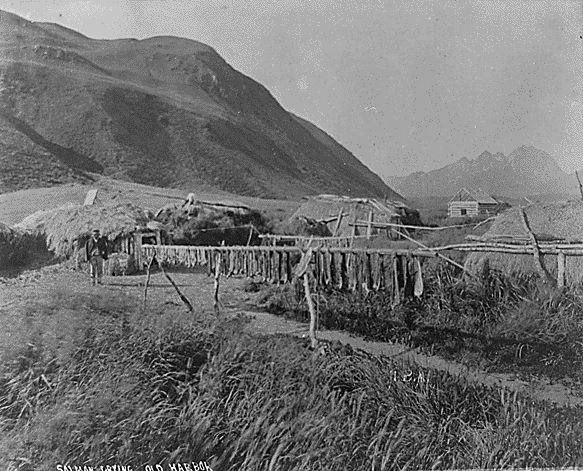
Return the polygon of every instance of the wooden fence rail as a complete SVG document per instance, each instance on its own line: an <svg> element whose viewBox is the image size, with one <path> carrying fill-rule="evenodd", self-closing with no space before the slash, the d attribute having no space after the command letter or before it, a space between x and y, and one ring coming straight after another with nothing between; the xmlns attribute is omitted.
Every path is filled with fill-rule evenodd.
<svg viewBox="0 0 583 471"><path fill-rule="evenodd" d="M398 250L351 249L339 247L313 247L310 262L312 277L316 287L331 287L356 291L389 290L395 298L400 299L408 293L420 293L422 284L421 259L436 255L426 251ZM298 247L277 246L182 246L142 245L142 253L144 260L150 260L155 256L157 260L165 265L191 267L206 267L209 275L214 275L218 272L223 276L261 277L265 281L276 283L289 283L294 277L294 271L305 251Z"/></svg>
<svg viewBox="0 0 583 471"><path fill-rule="evenodd" d="M520 244L478 242L417 249L377 249L317 246L311 248L311 270L316 287L331 287L355 291L390 290L395 299L402 299L404 293L418 293L422 284L422 262L424 258L440 257L457 266L462 266L444 256L440 252L453 251L501 253L519 255L533 255L533 247ZM162 264L189 267L206 267L209 275L256 277L274 283L287 283L293 280L295 267L307 249L297 246L197 246L143 245L141 254L145 263L155 257ZM564 285L566 257L583 256L583 244L541 243L537 247L540 255L556 255L558 272L557 285Z"/></svg>
<svg viewBox="0 0 583 471"><path fill-rule="evenodd" d="M472 244L461 244L412 250L396 249L375 249L320 246L305 248L294 246L193 246L142 245L140 255L151 263L155 258L159 265L180 266L192 268L205 266L209 275L214 276L214 306L217 313L221 304L219 298L219 276L261 277L265 281L276 283L288 283L302 278L310 314L310 335L312 348L316 348L316 315L310 292L310 277L316 287L331 287L342 290L361 291L367 293L374 290L384 290L390 294L393 305L399 304L405 297L421 296L424 288L422 266L422 259L438 256L459 267L460 265L439 253L452 250L463 251L478 251L533 255L532 246L480 242ZM557 286L565 286L566 255L583 256L583 244L540 244L537 248L541 255L557 254ZM193 311L192 305L180 292L170 277L165 274L189 309ZM144 308L146 303L147 283L144 293Z"/></svg>

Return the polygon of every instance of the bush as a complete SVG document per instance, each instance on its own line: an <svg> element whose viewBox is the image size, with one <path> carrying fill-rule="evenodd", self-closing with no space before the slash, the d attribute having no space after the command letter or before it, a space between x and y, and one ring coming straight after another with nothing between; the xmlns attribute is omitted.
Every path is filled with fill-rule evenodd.
<svg viewBox="0 0 583 471"><path fill-rule="evenodd" d="M297 217L284 221L275 227L275 232L279 234L302 236L327 237L332 235L326 223L305 217Z"/></svg>
<svg viewBox="0 0 583 471"><path fill-rule="evenodd" d="M32 266L37 267L49 262L53 258L47 247L44 235L13 231L0 231L0 272L9 272Z"/></svg>
<svg viewBox="0 0 583 471"><path fill-rule="evenodd" d="M173 243L188 245L218 245L224 240L226 245L246 245L249 240L252 245L260 244L258 233L269 232L271 228L270 223L261 212L254 210L245 213L241 213L227 210L222 212L211 209L204 208L188 219L178 219L174 221L174 228L171 233ZM251 239L249 238L250 232L249 227L240 227L252 225L255 230L251 231Z"/></svg>

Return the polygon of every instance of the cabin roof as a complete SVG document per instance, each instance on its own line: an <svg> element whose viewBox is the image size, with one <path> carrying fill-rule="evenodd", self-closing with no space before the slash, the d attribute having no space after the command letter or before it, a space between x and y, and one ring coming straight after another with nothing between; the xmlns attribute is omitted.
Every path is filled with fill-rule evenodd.
<svg viewBox="0 0 583 471"><path fill-rule="evenodd" d="M501 204L498 200L484 192L483 190L479 189L471 191L465 188L461 188L449 201L449 203L462 201L466 201L477 202L480 204Z"/></svg>

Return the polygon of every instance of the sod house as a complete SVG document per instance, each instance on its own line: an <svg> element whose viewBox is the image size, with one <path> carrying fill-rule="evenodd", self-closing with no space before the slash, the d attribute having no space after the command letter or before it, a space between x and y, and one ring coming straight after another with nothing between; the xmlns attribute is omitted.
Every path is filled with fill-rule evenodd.
<svg viewBox="0 0 583 471"><path fill-rule="evenodd" d="M44 235L48 249L59 259L63 260L67 259L74 260L79 266L82 262L84 245L91 235L92 230L96 228L100 230L102 235L107 237L112 255L106 267L106 271L113 272L117 263L121 266L120 270L126 273L141 268L140 254L142 241L157 243L164 243L164 232L161 225L149 221L147 214L140 208L129 203L121 204L91 205L87 206L71 205L46 211L40 211L25 218L17 227L30 232Z"/></svg>
<svg viewBox="0 0 583 471"><path fill-rule="evenodd" d="M326 224L332 236L345 236L363 234L367 231L367 225L370 221L371 227L370 232L374 235L387 229L375 227L374 223L414 224L419 222L419 212L408 207L403 201L386 201L369 198L351 198L346 196L328 195L320 195L313 197L309 197L291 217L291 221L302 218Z"/></svg>
<svg viewBox="0 0 583 471"><path fill-rule="evenodd" d="M570 247L566 252L581 252L580 255L567 255L564 259L564 277L567 284L583 284L583 252L575 248L583 243L583 201L573 201L531 205L524 208L525 218L540 247L549 246L560 249ZM469 255L466 260L466 269L478 272L484 269L485 265L492 269L515 275L528 275L538 273L538 269L534 254L520 254L485 252L476 252ZM505 243L531 247L531 239L521 219L520 208L512 208L498 216L482 239L487 242ZM559 253L540 254L540 260L544 269L554 278L558 274Z"/></svg>

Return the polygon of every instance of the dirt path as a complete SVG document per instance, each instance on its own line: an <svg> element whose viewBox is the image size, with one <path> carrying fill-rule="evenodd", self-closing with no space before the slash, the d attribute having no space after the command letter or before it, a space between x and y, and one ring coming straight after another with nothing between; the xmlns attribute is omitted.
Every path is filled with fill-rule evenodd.
<svg viewBox="0 0 583 471"><path fill-rule="evenodd" d="M479 382L486 385L504 387L529 394L532 398L564 405L583 405L583 398L575 395L564 385L541 381L525 382L509 374L494 374L476 370L443 358L419 353L400 343L372 342L343 331L319 331L316 336L322 340L339 342L375 355L382 355L406 362L414 362L422 366L448 372L474 382ZM109 293L142 300L146 276L108 277L105 285L97 288L91 287L87 277L84 273L52 269L28 273L19 280L0 281L0 322L6 325L17 317L17 307L28 299L59 292L68 292L87 295L105 296ZM223 315L232 316L243 314L251 318L245 329L249 332L268 335L283 334L304 337L308 336L308 325L263 312L257 312L251 307L256 295L244 291L244 279L222 279L221 284L221 300L225 307ZM174 280L195 307L195 315L212 311L213 279L202 273L170 273ZM153 273L148 292L148 304L160 306L170 305L174 307L182 305L174 289L160 273ZM6 339L4 334L0 339L0 348Z"/></svg>

